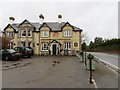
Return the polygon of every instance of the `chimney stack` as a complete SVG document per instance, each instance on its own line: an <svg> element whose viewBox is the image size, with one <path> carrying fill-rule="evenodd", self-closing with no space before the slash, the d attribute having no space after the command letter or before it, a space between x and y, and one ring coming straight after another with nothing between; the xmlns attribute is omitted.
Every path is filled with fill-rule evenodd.
<svg viewBox="0 0 120 90"><path fill-rule="evenodd" d="M44 16L42 14L40 15L39 16L40 20L40 24L43 24L44 20Z"/></svg>
<svg viewBox="0 0 120 90"><path fill-rule="evenodd" d="M9 17L9 23L12 24L13 24L13 23L15 19L14 17Z"/></svg>
<svg viewBox="0 0 120 90"><path fill-rule="evenodd" d="M62 21L62 15L60 13L58 16L58 22L61 23Z"/></svg>

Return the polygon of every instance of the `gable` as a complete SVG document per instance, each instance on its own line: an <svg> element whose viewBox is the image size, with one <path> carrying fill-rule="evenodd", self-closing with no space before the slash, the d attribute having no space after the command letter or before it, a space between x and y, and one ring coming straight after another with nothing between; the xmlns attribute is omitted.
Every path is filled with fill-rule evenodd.
<svg viewBox="0 0 120 90"><path fill-rule="evenodd" d="M47 30L47 31L52 29L45 23L43 23L39 29L40 31L43 30L41 31L46 30Z"/></svg>
<svg viewBox="0 0 120 90"><path fill-rule="evenodd" d="M23 22L18 25L20 28L20 26L24 26L35 27L30 23L32 22L29 22L26 18Z"/></svg>
<svg viewBox="0 0 120 90"><path fill-rule="evenodd" d="M16 32L16 30L11 26L13 25L9 24L4 28L4 32Z"/></svg>
<svg viewBox="0 0 120 90"><path fill-rule="evenodd" d="M65 23L61 29L64 30L74 30L73 26L69 25L71 24L67 22L68 23Z"/></svg>

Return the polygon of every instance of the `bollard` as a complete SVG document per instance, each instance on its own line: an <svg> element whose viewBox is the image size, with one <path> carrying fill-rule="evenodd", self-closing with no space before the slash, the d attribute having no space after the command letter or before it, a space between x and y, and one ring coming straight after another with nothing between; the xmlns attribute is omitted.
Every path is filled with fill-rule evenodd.
<svg viewBox="0 0 120 90"><path fill-rule="evenodd" d="M93 84L92 79L92 59L95 57L93 55L89 54L88 56L90 69L90 73L89 80L91 81L88 81L92 84Z"/></svg>
<svg viewBox="0 0 120 90"><path fill-rule="evenodd" d="M87 65L86 56L86 50L85 53L85 67Z"/></svg>
<svg viewBox="0 0 120 90"><path fill-rule="evenodd" d="M88 56L87 54L86 63L86 68L85 66L86 70L90 70L90 59L89 61ZM91 68L94 72L95 68L95 62L92 58L91 62L92 66L91 64L92 67Z"/></svg>
<svg viewBox="0 0 120 90"><path fill-rule="evenodd" d="M84 52L82 50L80 53L81 57L81 61L84 61Z"/></svg>

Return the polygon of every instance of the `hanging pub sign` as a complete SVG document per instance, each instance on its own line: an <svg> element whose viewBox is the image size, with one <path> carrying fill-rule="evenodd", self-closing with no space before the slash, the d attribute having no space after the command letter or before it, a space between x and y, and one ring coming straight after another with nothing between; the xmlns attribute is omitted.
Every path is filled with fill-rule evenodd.
<svg viewBox="0 0 120 90"><path fill-rule="evenodd" d="M77 41L76 43L75 41L74 46L77 47L78 45Z"/></svg>

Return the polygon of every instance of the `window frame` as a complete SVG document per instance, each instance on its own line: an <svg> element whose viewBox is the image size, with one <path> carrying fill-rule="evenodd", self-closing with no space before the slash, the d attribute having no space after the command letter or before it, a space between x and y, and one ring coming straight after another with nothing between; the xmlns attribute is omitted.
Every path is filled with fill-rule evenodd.
<svg viewBox="0 0 120 90"><path fill-rule="evenodd" d="M44 43L42 43L41 51L48 51L48 43L46 42Z"/></svg>
<svg viewBox="0 0 120 90"><path fill-rule="evenodd" d="M14 37L14 32L6 32L6 35L9 37Z"/></svg>
<svg viewBox="0 0 120 90"><path fill-rule="evenodd" d="M42 31L41 34L42 34L41 37L49 37L49 31ZM47 36L44 34L47 33Z"/></svg>
<svg viewBox="0 0 120 90"><path fill-rule="evenodd" d="M32 36L32 30L30 30L32 29L28 30L28 37L33 37ZM30 36L29 35L30 33Z"/></svg>
<svg viewBox="0 0 120 90"><path fill-rule="evenodd" d="M63 32L64 35L62 36L67 37L71 37L72 35L72 31L70 30L64 30L64 34Z"/></svg>
<svg viewBox="0 0 120 90"><path fill-rule="evenodd" d="M64 42L64 50L71 50L71 44L72 46L71 42Z"/></svg>
<svg viewBox="0 0 120 90"><path fill-rule="evenodd" d="M26 30L21 30L21 37L26 37ZM25 32L25 36L23 36L23 32Z"/></svg>

